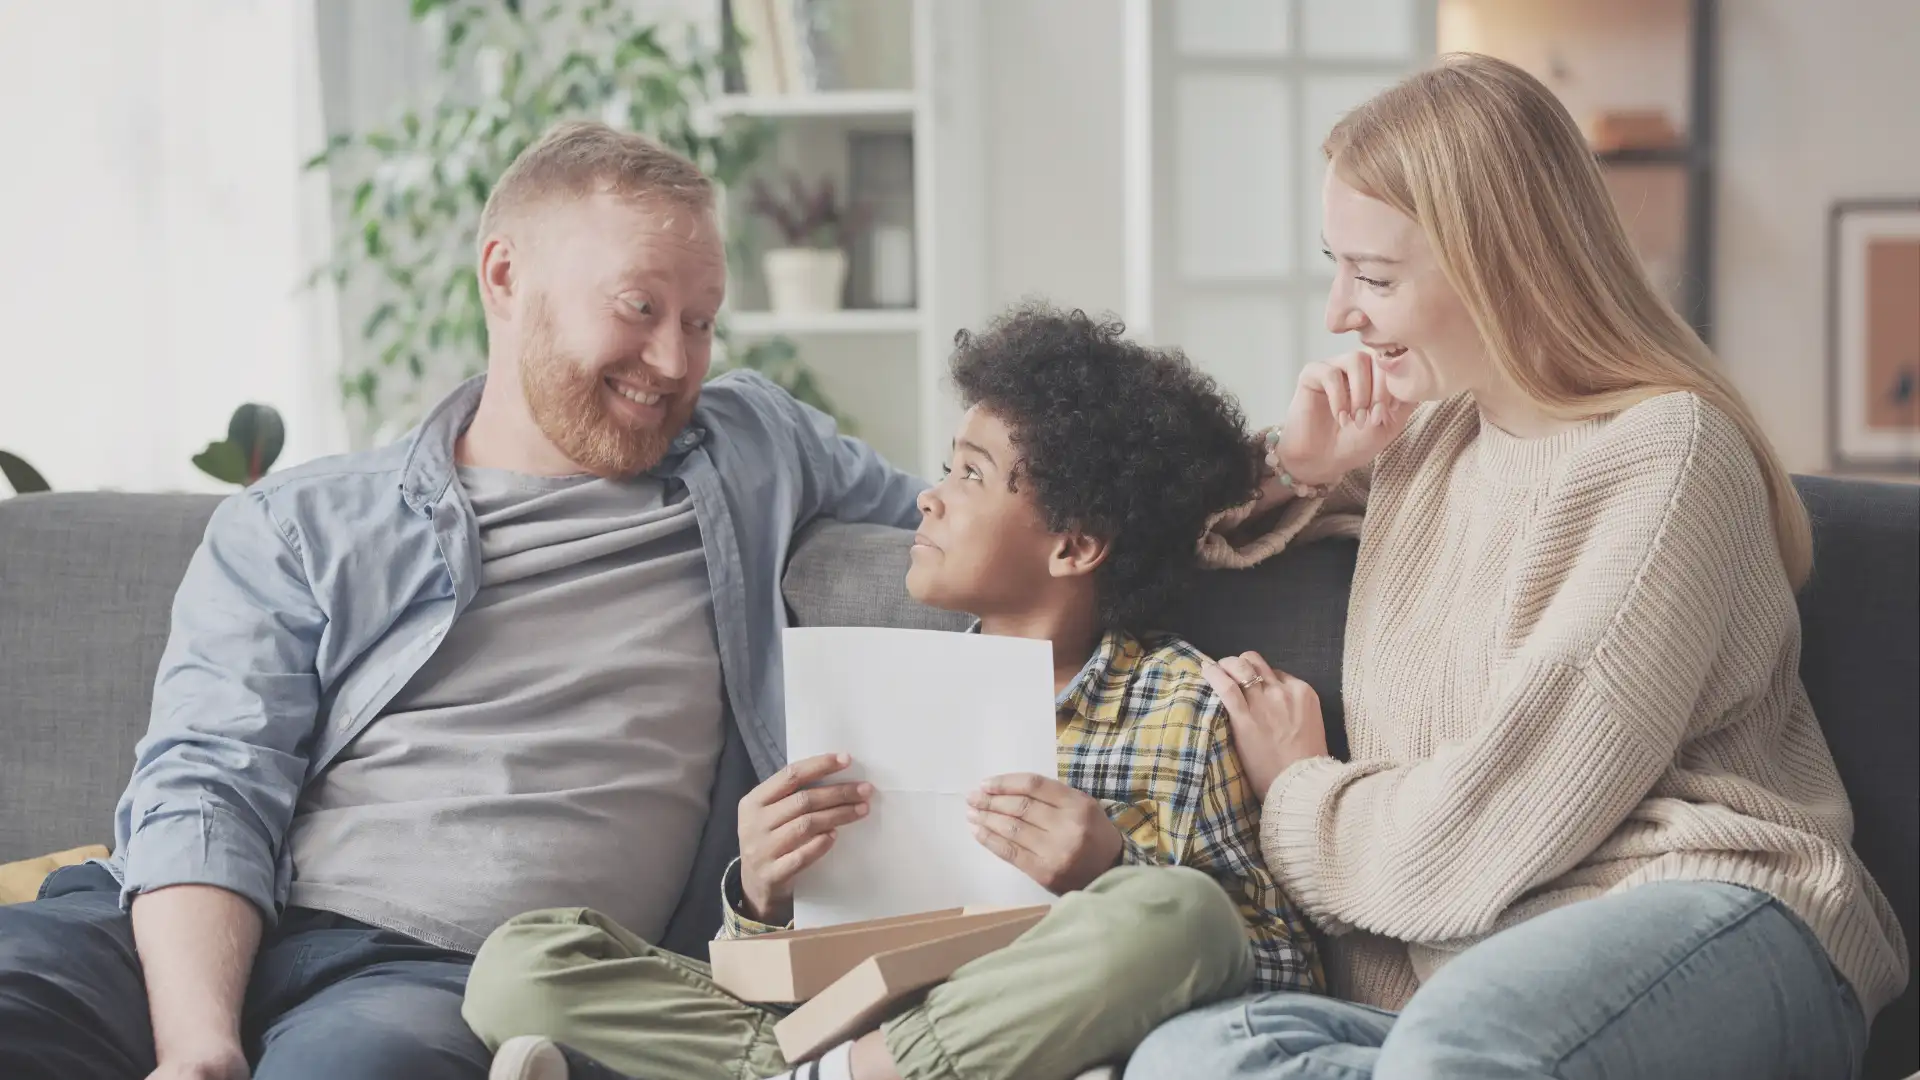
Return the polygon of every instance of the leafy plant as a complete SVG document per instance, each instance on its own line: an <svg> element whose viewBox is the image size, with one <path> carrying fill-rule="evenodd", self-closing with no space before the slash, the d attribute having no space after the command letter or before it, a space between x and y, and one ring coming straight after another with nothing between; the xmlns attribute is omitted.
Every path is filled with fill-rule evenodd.
<svg viewBox="0 0 1920 1080"><path fill-rule="evenodd" d="M774 337L757 341L743 349L734 349L729 336L726 342L730 361L716 366L712 374L716 376L728 370L743 369L755 371L781 387L795 398L819 408L835 419L840 430L847 434L858 434L858 427L852 418L836 414L827 396L810 368L801 361L797 346L787 337Z"/></svg>
<svg viewBox="0 0 1920 1080"><path fill-rule="evenodd" d="M7 481L16 494L24 494L51 491L50 486L41 474L23 459L9 452L0 451L0 475L4 475Z"/></svg>
<svg viewBox="0 0 1920 1080"><path fill-rule="evenodd" d="M205 450L193 457L192 462L205 473L222 481L245 486L254 483L267 473L282 451L284 444L284 424L278 412L269 406L249 403L238 407L230 420L227 439L210 443Z"/></svg>
<svg viewBox="0 0 1920 1080"><path fill-rule="evenodd" d="M473 241L486 198L506 166L555 122L586 117L650 134L691 160L724 188L737 182L765 146L771 130L763 123L713 121L703 109L730 58L690 33L678 34L641 16L638 3L612 0L514 3L506 0L411 0L411 15L431 29L439 72L418 107L403 110L391 124L333 139L308 167L331 169L347 200L334 258L315 275L359 288L371 307L360 328L371 360L342 376L343 398L363 410L370 430L395 413L406 420L426 403L417 399L431 376L468 376L485 368L486 330L473 263ZM739 358L739 367L768 362L750 355ZM811 403L833 411L815 387Z"/></svg>
<svg viewBox="0 0 1920 1080"><path fill-rule="evenodd" d="M842 247L855 224L856 213L837 204L832 178L823 178L816 189L810 191L803 178L796 173L787 173L786 197L777 194L762 178L755 177L752 186L751 211L773 223L783 237L788 247L829 249Z"/></svg>

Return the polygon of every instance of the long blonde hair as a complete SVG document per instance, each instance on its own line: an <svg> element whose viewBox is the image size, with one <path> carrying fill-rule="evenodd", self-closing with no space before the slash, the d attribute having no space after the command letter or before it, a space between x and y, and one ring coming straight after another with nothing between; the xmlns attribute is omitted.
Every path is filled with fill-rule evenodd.
<svg viewBox="0 0 1920 1080"><path fill-rule="evenodd" d="M1510 63L1479 54L1453 54L1365 103L1338 122L1323 148L1341 181L1419 222L1446 276L1463 301L1499 370L1543 409L1561 419L1575 420L1616 413L1655 395L1687 390L1737 422L1764 473L1782 565L1796 590L1811 572L1812 542L1807 512L1786 470L1744 400L1703 342L1650 282L1627 237L1594 157L1576 123L1545 85Z"/></svg>

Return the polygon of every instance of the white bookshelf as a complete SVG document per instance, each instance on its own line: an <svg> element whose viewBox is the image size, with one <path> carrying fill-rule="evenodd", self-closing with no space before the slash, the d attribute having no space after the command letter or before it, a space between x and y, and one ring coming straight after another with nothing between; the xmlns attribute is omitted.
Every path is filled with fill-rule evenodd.
<svg viewBox="0 0 1920 1080"><path fill-rule="evenodd" d="M712 112L719 117L797 118L848 119L894 117L910 121L918 107L917 94L910 90L854 90L786 95L759 95L731 94L722 96L711 105Z"/></svg>
<svg viewBox="0 0 1920 1080"><path fill-rule="evenodd" d="M895 464L933 478L945 459L959 411L945 376L955 332L982 324L985 314L984 201L985 182L981 125L980 16L977 4L935 0L894 0L857 0L848 7L867 22L855 35L869 55L848 57L850 67L884 68L911 55L911 86L781 95L724 94L710 107L717 120L759 120L773 125L777 136L765 162L771 180L790 169L812 182L830 175L845 196L849 134L859 131L910 131L913 137L913 188L916 303L914 309L850 309L808 315L766 311L757 266L736 267L728 318L733 335L747 341L778 335L790 337L836 406L856 423L858 433ZM744 198L727 198L729 229L742 226Z"/></svg>

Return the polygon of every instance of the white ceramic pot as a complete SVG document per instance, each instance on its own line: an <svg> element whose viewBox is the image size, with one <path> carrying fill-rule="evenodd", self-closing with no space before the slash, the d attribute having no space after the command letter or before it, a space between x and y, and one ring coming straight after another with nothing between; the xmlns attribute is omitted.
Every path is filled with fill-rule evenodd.
<svg viewBox="0 0 1920 1080"><path fill-rule="evenodd" d="M843 292L847 271L847 260L844 251L836 249L785 248L767 251L763 258L763 267L768 287L771 308L775 313L790 314L835 311L841 309Z"/></svg>

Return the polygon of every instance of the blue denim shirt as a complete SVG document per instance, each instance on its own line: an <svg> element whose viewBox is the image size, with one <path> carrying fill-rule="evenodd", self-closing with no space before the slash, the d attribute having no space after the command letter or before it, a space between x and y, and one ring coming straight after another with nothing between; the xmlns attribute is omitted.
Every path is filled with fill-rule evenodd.
<svg viewBox="0 0 1920 1080"><path fill-rule="evenodd" d="M325 459L268 477L220 504L175 596L170 637L159 667L148 734L138 744L133 776L116 809L114 871L127 904L137 893L177 884L212 884L245 896L271 921L285 903L293 871L285 839L300 793L419 671L479 589L480 567L477 521L455 477L454 444L478 407L483 377L461 386L402 441L386 448ZM707 384L690 423L654 473L684 482L694 505L706 554L731 730L714 796L714 816L729 821L743 785L771 774L785 762L780 631L786 622L780 579L794 534L818 516L913 527L923 481L889 466L865 444L837 434L831 420L754 374L737 371ZM736 843L732 828L710 822L695 869L717 880ZM705 930L667 936L698 941L719 922L718 894L695 919Z"/></svg>

